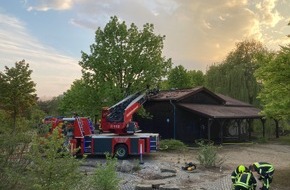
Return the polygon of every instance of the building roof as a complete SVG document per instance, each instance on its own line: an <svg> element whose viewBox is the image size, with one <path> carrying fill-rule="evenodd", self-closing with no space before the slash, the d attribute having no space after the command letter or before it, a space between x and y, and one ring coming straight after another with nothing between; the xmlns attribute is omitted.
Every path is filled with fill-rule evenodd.
<svg viewBox="0 0 290 190"><path fill-rule="evenodd" d="M251 104L244 102L238 100L224 95L217 93L218 96L224 100L225 100L225 105L230 106L252 106Z"/></svg>
<svg viewBox="0 0 290 190"><path fill-rule="evenodd" d="M193 104L187 103L178 103L177 105L182 107L189 111L202 115L206 117L215 118L224 118L245 119L250 118L255 119L263 117L259 114L260 110L251 106L247 107L241 106L243 107L235 106L214 105Z"/></svg>
<svg viewBox="0 0 290 190"><path fill-rule="evenodd" d="M204 87L197 87L190 89L181 89L173 90L161 91L157 94L151 97L149 101L168 101L173 100L178 106L187 110L206 117L215 118L230 118L241 119L252 118L254 119L261 118L260 112L261 110L254 107L250 104L235 99L221 94L217 94L211 91ZM220 105L204 104L193 103L187 102L182 102L182 100L190 96L194 96L195 94L203 92L217 100L221 103Z"/></svg>
<svg viewBox="0 0 290 190"><path fill-rule="evenodd" d="M189 96L191 96L198 93L202 91L204 91L215 98L220 100L223 101L225 100L223 99L216 94L204 87L194 87L196 88L186 89L176 89L159 91L158 94L154 95L150 97L150 101L165 101L172 100L179 101Z"/></svg>
<svg viewBox="0 0 290 190"><path fill-rule="evenodd" d="M159 91L158 94L155 95L150 97L151 102L152 101L156 101L177 100L184 97L185 96L194 92L198 89L196 88L192 88L194 89L189 89L167 90Z"/></svg>

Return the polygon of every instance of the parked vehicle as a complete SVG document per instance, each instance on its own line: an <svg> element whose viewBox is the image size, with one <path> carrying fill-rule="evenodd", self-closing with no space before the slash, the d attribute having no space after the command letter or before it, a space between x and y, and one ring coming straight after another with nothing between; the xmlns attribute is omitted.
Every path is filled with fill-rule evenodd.
<svg viewBox="0 0 290 190"><path fill-rule="evenodd" d="M70 150L72 152L78 155L90 154L91 155L102 155L106 153L113 153L118 159L123 159L130 155L148 154L148 153L157 151L159 144L159 134L155 133L140 133L137 122L132 121L133 114L139 109L151 93L157 91L152 91L143 93L139 92L129 96L119 102L110 108L103 108L100 126L102 133L98 134L94 134L94 129L93 124L89 118L76 116L69 118L51 118L45 122L51 123L51 131L57 128L61 131L65 139L66 145Z"/></svg>

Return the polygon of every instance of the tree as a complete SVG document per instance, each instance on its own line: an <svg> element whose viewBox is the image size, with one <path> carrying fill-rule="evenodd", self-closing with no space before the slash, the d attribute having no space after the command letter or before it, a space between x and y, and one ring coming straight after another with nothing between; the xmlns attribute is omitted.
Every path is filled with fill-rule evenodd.
<svg viewBox="0 0 290 190"><path fill-rule="evenodd" d="M260 42L253 40L246 40L236 44L236 49L228 54L225 60L221 64L217 65L212 65L209 69L206 74L206 86L212 90L232 97L249 103L258 105L259 103L256 98L258 93L260 89L260 86L256 79L254 75L255 70L258 68L258 57L268 56L267 55L269 52L263 46Z"/></svg>
<svg viewBox="0 0 290 190"><path fill-rule="evenodd" d="M87 85L83 79L79 80L77 80L72 84L70 89L66 92L64 94L59 103L59 108L58 106L59 112L63 115L72 115L73 113L77 113L80 115L93 117L98 114L100 114L100 110L96 110L98 109L96 108L101 107L102 100L101 102L97 97L101 96L97 90L96 90L91 86Z"/></svg>
<svg viewBox="0 0 290 190"><path fill-rule="evenodd" d="M1 121L0 130L0 153L1 151L0 160L0 189L26 189L22 188L25 183L25 175L23 175L25 172L29 163L29 161L26 157L29 147L31 140L31 135L27 133L14 133L12 136L11 133L6 130L11 125L7 121L7 117L10 117L4 111L0 110L0 123ZM21 120L23 121L20 126L24 125L25 120Z"/></svg>
<svg viewBox="0 0 290 190"><path fill-rule="evenodd" d="M29 65L23 60L15 63L15 67L9 68L6 65L4 72L0 72L0 124L0 150L1 154L0 159L0 189L17 189L21 188L25 181L23 174L26 170L29 162L26 156L31 140L31 133L26 133L26 129L31 129L30 122L27 118L31 119L31 121L35 121L34 112L31 108L35 105L36 98L35 91L35 83L32 81L30 76L32 72L29 68ZM18 127L16 131L16 126Z"/></svg>
<svg viewBox="0 0 290 190"><path fill-rule="evenodd" d="M39 189L44 190L57 189L61 190L72 189L78 189L82 186L81 181L84 176L79 170L80 165L82 161L77 159L68 151L63 151L64 138L60 138L59 130L54 130L52 134L49 138L37 137L33 140L29 154L29 158L31 159L31 163L28 172L26 173L27 177L27 189Z"/></svg>
<svg viewBox="0 0 290 190"><path fill-rule="evenodd" d="M137 91L146 89L148 85L155 87L167 73L167 71L172 67L171 59L166 59L162 56L163 42L165 36L156 35L153 33L154 27L153 25L148 23L143 26L143 30L139 31L136 25L133 22L128 29L126 22L119 22L118 18L114 15L104 28L105 29L98 28L95 34L95 43L90 46L91 55L82 51L82 59L79 63L82 68L82 71L84 83L88 85L98 92L98 97L92 94L86 96L94 96L96 100L101 102L105 106L111 105L121 99L125 96Z"/></svg>
<svg viewBox="0 0 290 190"><path fill-rule="evenodd" d="M187 72L187 71L182 65L178 65L180 66L177 66L170 71L168 77L168 88L177 88L181 89L183 88L187 88L191 87L191 79Z"/></svg>
<svg viewBox="0 0 290 190"><path fill-rule="evenodd" d="M191 86L193 87L200 86L204 86L205 82L205 77L202 71L198 70L197 71L195 70L191 70L187 72L189 76L191 79Z"/></svg>
<svg viewBox="0 0 290 190"><path fill-rule="evenodd" d="M0 108L4 110L9 113L12 119L13 123L13 132L16 128L16 118L25 114L26 110L27 112L31 106L35 105L36 101L35 86L37 85L32 81L31 76L32 70L29 69L29 64L23 60L15 63L15 67L10 68L6 66L4 72L0 72L0 89L1 87L0 96Z"/></svg>
<svg viewBox="0 0 290 190"><path fill-rule="evenodd" d="M262 84L262 89L258 97L261 101L263 105L263 112L266 116L270 118L281 119L290 119L290 81L290 45L286 46L282 46L279 52L273 57L268 58L268 60L264 60L260 67L255 74Z"/></svg>
<svg viewBox="0 0 290 190"><path fill-rule="evenodd" d="M61 101L63 96L61 95L60 95L56 97L51 98L53 99L47 100L38 100L37 103L38 106L40 110L41 110L47 115L55 116L60 115L59 110L59 105Z"/></svg>

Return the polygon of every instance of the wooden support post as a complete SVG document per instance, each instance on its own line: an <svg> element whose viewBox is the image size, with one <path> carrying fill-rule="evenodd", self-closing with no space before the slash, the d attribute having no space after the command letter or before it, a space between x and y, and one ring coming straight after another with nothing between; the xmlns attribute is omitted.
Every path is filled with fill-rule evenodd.
<svg viewBox="0 0 290 190"><path fill-rule="evenodd" d="M248 119L246 120L248 124L248 139L250 142L251 138L252 124L253 120L252 119Z"/></svg>
<svg viewBox="0 0 290 190"><path fill-rule="evenodd" d="M220 119L218 120L220 127L220 143L223 144L223 141L224 137L223 133L224 129L223 131L225 120L224 119Z"/></svg>
<svg viewBox="0 0 290 190"><path fill-rule="evenodd" d="M223 129L224 125L223 127L224 121L222 119L221 123L220 128L221 126L220 130L221 128L221 144L223 144L224 135L223 134Z"/></svg>
<svg viewBox="0 0 290 190"><path fill-rule="evenodd" d="M211 126L213 122L213 120L214 119L210 118L208 120L208 139L210 142L211 138Z"/></svg>
<svg viewBox="0 0 290 190"><path fill-rule="evenodd" d="M211 133L210 135L211 132L210 131L211 125L208 125L208 139L210 142L211 138Z"/></svg>
<svg viewBox="0 0 290 190"><path fill-rule="evenodd" d="M238 139L240 142L241 138L241 119L237 119L236 121L238 125Z"/></svg>

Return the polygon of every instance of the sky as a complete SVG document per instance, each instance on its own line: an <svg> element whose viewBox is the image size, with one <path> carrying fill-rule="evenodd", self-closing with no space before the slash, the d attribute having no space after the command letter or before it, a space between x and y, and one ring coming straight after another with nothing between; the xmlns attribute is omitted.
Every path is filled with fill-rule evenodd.
<svg viewBox="0 0 290 190"><path fill-rule="evenodd" d="M120 20L125 22L128 26L133 22L141 31L144 24L149 23L154 24L154 34L159 35L165 35L163 54L166 58L172 58L173 66L182 65L188 70L200 70L205 73L209 66L215 63L220 63L230 51L234 50L236 43L248 39L255 39L260 41L268 48L272 50L278 50L281 45L289 44L290 38L285 37L290 33L290 26L286 25L290 22L290 0L8 0L0 0L0 72L4 71L5 66L14 67L14 63L24 59L30 65L30 69L33 70L32 79L35 83L38 97L45 99L57 96L69 89L74 80L81 78L81 68L78 63L81 59L81 51L90 54L90 47L95 41L95 32L99 27L103 29L112 16L117 16Z"/></svg>

